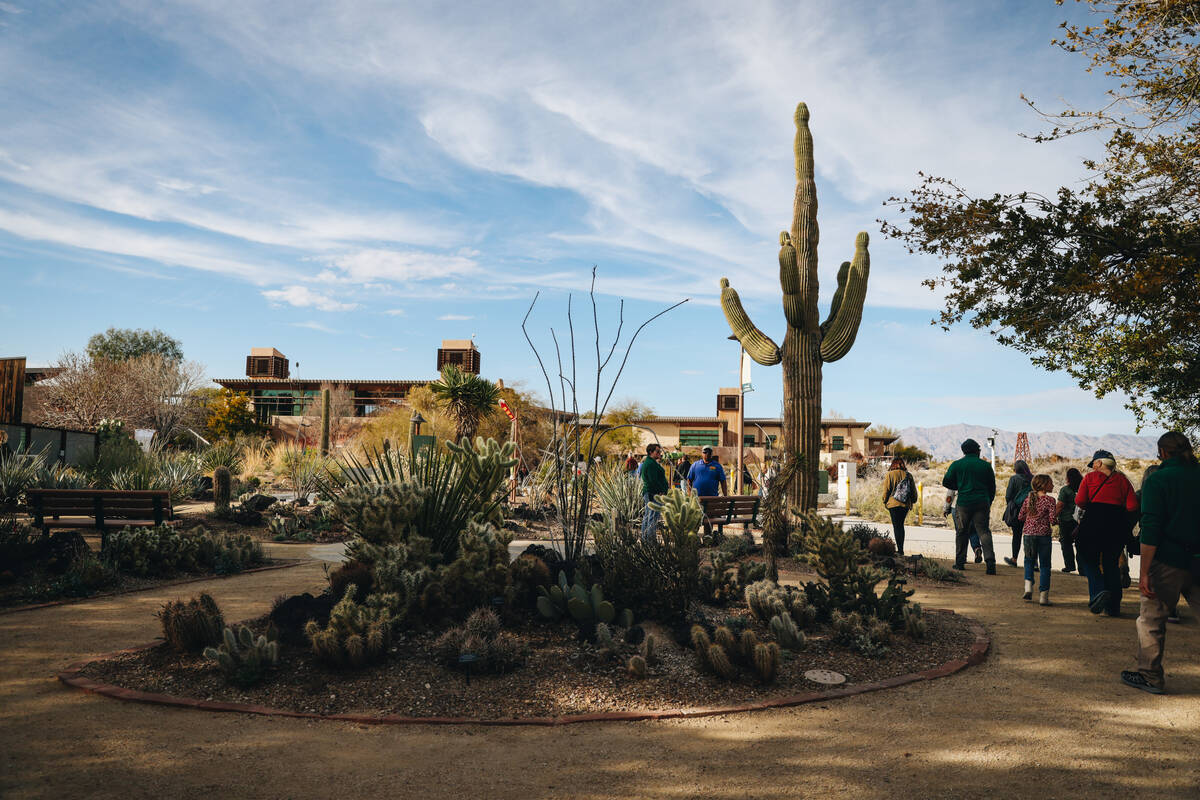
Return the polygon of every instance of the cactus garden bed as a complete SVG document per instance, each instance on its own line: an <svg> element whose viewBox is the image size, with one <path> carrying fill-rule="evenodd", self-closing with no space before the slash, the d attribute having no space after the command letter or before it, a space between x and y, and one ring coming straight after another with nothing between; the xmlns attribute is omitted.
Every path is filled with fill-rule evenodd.
<svg viewBox="0 0 1200 800"><path fill-rule="evenodd" d="M434 653L437 634L396 637L385 662L359 670L333 670L317 662L307 648L280 643L280 664L260 685L243 689L229 684L213 662L199 656L179 655L163 644L84 665L78 674L94 681L143 692L325 715L352 713L370 716L465 717L483 720L557 717L612 712L656 712L711 707L733 707L823 689L803 677L806 670L826 669L845 674L849 688L923 671L970 657L979 631L971 621L950 612L931 611L926 614L928 630L923 642L898 635L884 658L867 657L834 643L829 626L815 625L802 652L784 654L775 683L764 685L745 670L733 681L722 680L702 667L694 651L673 641L671 633L647 622L644 628L659 643L645 679L631 676L624 665L637 648L623 644L620 656L603 657L595 645L580 641L573 624L548 625L529 620L506 629L520 642L524 664L504 675L472 674L440 665ZM768 639L768 632L742 609L704 608L714 626L732 615L745 617L749 627ZM264 631L268 623L265 618L250 623L251 630Z"/></svg>

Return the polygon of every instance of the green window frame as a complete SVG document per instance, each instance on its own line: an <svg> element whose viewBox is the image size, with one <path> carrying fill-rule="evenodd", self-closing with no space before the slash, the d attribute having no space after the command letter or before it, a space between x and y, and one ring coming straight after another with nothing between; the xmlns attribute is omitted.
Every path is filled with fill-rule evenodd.
<svg viewBox="0 0 1200 800"><path fill-rule="evenodd" d="M744 446L757 446L756 438L754 434L744 434L743 438L743 442Z"/></svg>
<svg viewBox="0 0 1200 800"><path fill-rule="evenodd" d="M845 444L844 437L839 435L832 436L831 451L841 451L845 449Z"/></svg>
<svg viewBox="0 0 1200 800"><path fill-rule="evenodd" d="M679 430L679 446L708 446L715 447L719 445L719 430L715 429L694 429L690 430L684 429Z"/></svg>

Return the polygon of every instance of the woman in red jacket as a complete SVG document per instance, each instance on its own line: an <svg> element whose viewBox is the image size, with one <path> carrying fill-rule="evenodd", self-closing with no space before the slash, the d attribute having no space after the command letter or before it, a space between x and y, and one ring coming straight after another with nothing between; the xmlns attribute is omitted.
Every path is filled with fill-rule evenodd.
<svg viewBox="0 0 1200 800"><path fill-rule="evenodd" d="M1076 531L1076 544L1081 570L1087 578L1090 598L1089 607L1094 615L1104 611L1110 616L1120 616L1122 590L1119 558L1131 535L1131 512L1138 510L1138 500L1133 486L1123 473L1117 471L1113 453L1098 449L1090 461L1091 471L1085 476L1076 494L1075 504L1084 513Z"/></svg>

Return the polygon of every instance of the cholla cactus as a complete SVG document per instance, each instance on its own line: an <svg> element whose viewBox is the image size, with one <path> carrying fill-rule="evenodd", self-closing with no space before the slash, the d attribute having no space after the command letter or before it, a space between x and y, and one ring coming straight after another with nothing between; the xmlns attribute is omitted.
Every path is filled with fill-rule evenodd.
<svg viewBox="0 0 1200 800"><path fill-rule="evenodd" d="M384 656L391 641L391 630L393 622L392 606L400 601L396 595L372 595L364 606L355 602L356 585L352 584L346 588L345 596L332 609L328 624L324 629L314 620L310 620L304 629L311 642L313 652L320 660L338 667L361 667Z"/></svg>
<svg viewBox="0 0 1200 800"><path fill-rule="evenodd" d="M261 635L256 638L247 626L239 626L237 633L227 627L223 629L223 642L219 648L209 647L205 648L204 655L215 662L232 682L244 686L252 685L260 681L265 675L266 671L278 663L278 644Z"/></svg>
<svg viewBox="0 0 1200 800"><path fill-rule="evenodd" d="M721 278L721 304L730 327L752 359L763 365L783 364L784 399L783 448L786 453L804 455L805 466L787 488L788 501L804 510L816 508L817 490L816 464L820 450L821 385L822 364L839 360L851 349L860 323L869 270L868 235L864 231L857 234L853 262L843 262L838 274L838 286L827 320L819 323L817 262L818 232L812 137L808 127L809 109L801 102L795 110L796 135L794 145L796 188L791 231L780 234L779 271L787 329L782 348L764 334L749 319L727 278Z"/></svg>
<svg viewBox="0 0 1200 800"><path fill-rule="evenodd" d="M686 493L677 488L673 488L665 495L660 495L656 500L649 503L650 508L660 513L664 527L674 540L695 535L703 519L703 510L697 497Z"/></svg>

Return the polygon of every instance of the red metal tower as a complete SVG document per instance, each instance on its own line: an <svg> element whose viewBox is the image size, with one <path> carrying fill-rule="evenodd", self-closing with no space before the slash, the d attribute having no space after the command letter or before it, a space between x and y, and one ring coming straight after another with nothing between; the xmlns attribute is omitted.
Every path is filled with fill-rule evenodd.
<svg viewBox="0 0 1200 800"><path fill-rule="evenodd" d="M1017 435L1015 452L1014 457L1014 461L1019 460L1030 461L1031 457L1028 437L1026 432L1019 432Z"/></svg>

